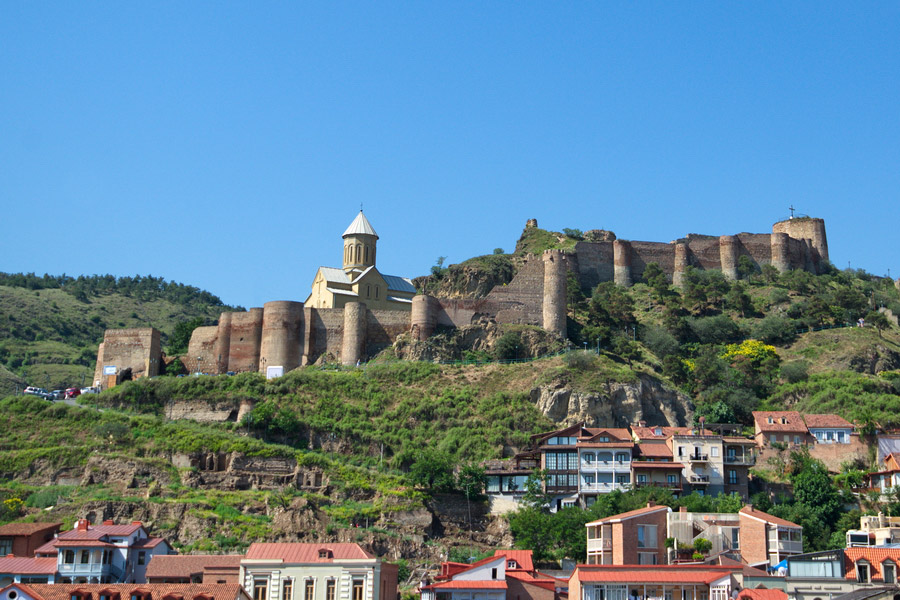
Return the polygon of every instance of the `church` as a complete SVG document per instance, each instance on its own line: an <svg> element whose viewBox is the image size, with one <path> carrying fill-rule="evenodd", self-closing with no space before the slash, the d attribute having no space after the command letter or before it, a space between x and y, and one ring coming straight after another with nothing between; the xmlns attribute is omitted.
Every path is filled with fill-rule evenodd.
<svg viewBox="0 0 900 600"><path fill-rule="evenodd" d="M343 308L347 302L364 302L369 309L380 309L410 311L412 299L416 291L411 281L407 278L379 273L376 264L376 247L378 236L362 209L343 234L343 268L320 267L314 279L311 292L304 305L311 308Z"/></svg>

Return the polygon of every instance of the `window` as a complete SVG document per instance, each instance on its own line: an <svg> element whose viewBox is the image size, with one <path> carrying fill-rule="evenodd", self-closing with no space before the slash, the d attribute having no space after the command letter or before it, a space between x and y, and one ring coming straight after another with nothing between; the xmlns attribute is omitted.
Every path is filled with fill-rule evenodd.
<svg viewBox="0 0 900 600"><path fill-rule="evenodd" d="M595 482L595 475L593 474L584 474L583 477L584 485L588 486L592 486Z"/></svg>
<svg viewBox="0 0 900 600"><path fill-rule="evenodd" d="M80 553L80 564L88 564L90 561L90 552L87 550L81 550Z"/></svg>
<svg viewBox="0 0 900 600"><path fill-rule="evenodd" d="M378 299L379 297L379 287L377 284L375 287L375 298Z"/></svg>
<svg viewBox="0 0 900 600"><path fill-rule="evenodd" d="M351 600L364 600L364 581L361 579L354 579L352 583L352 591Z"/></svg>
<svg viewBox="0 0 900 600"><path fill-rule="evenodd" d="M626 473L624 474L617 474L616 477L616 483L619 484L626 484L630 483L630 474Z"/></svg>
<svg viewBox="0 0 900 600"><path fill-rule="evenodd" d="M856 563L857 581L863 583L869 583L870 581L869 563L862 561Z"/></svg>
<svg viewBox="0 0 900 600"><path fill-rule="evenodd" d="M657 565L657 553L653 552L639 552L638 555L638 564L645 565Z"/></svg>
<svg viewBox="0 0 900 600"><path fill-rule="evenodd" d="M590 452L583 454L583 461L587 464L593 464L595 457L594 453Z"/></svg>
<svg viewBox="0 0 900 600"><path fill-rule="evenodd" d="M307 578L304 583L304 600L313 600L314 596L315 586L314 580L311 578ZM289 597L285 596L284 600L289 600Z"/></svg>
<svg viewBox="0 0 900 600"><path fill-rule="evenodd" d="M718 457L719 455L719 448L713 445L710 449L710 453L712 457Z"/></svg>
<svg viewBox="0 0 900 600"><path fill-rule="evenodd" d="M145 565L146 563L146 552L144 551L139 551L138 554L137 564L140 565Z"/></svg>
<svg viewBox="0 0 900 600"><path fill-rule="evenodd" d="M267 596L268 579L258 578L253 579L253 600L266 600Z"/></svg>
<svg viewBox="0 0 900 600"><path fill-rule="evenodd" d="M773 434L771 434L770 437L770 442L773 444L777 442L777 436Z"/></svg>
<svg viewBox="0 0 900 600"><path fill-rule="evenodd" d="M500 490L500 476L487 476L486 479L486 493L498 493Z"/></svg>
<svg viewBox="0 0 900 600"><path fill-rule="evenodd" d="M739 550L740 548L740 527L735 527L731 529L731 539L732 549Z"/></svg>
<svg viewBox="0 0 900 600"><path fill-rule="evenodd" d="M733 485L737 485L738 483L738 478L736 470L732 469L731 468L728 472L728 484Z"/></svg>
<svg viewBox="0 0 900 600"><path fill-rule="evenodd" d="M637 525L637 548L657 548L657 525Z"/></svg>
<svg viewBox="0 0 900 600"><path fill-rule="evenodd" d="M63 556L63 560L65 564L74 564L75 560L75 554L74 550L64 550Z"/></svg>
<svg viewBox="0 0 900 600"><path fill-rule="evenodd" d="M514 560L509 560L507 564L507 569L509 569L513 570L518 568L518 563Z"/></svg>
<svg viewBox="0 0 900 600"><path fill-rule="evenodd" d="M320 559L324 559L329 558L332 556L331 551L327 549L320 549L318 552L318 556Z"/></svg>
<svg viewBox="0 0 900 600"><path fill-rule="evenodd" d="M658 427L653 430L653 434L656 436L661 436L662 434L662 429Z"/></svg>
<svg viewBox="0 0 900 600"><path fill-rule="evenodd" d="M677 485L679 482L679 475L677 474L668 474L667 477L667 483L670 485Z"/></svg>
<svg viewBox="0 0 900 600"><path fill-rule="evenodd" d="M841 431L837 432L837 440L840 444L845 442L845 432Z"/></svg>
<svg viewBox="0 0 900 600"><path fill-rule="evenodd" d="M13 542L12 538L0 538L0 556L6 556L13 553L12 546Z"/></svg>
<svg viewBox="0 0 900 600"><path fill-rule="evenodd" d="M627 453L621 452L616 454L616 462L621 464L629 461L629 456Z"/></svg>
<svg viewBox="0 0 900 600"><path fill-rule="evenodd" d="M884 583L896 583L896 565L891 562L885 562L882 566Z"/></svg>
<svg viewBox="0 0 900 600"><path fill-rule="evenodd" d="M335 600L335 590L336 584L334 579L330 579L326 581L326 596L325 600Z"/></svg>
<svg viewBox="0 0 900 600"><path fill-rule="evenodd" d="M645 474L637 474L636 477L636 482L639 484L643 483L647 483L647 475Z"/></svg>
<svg viewBox="0 0 900 600"><path fill-rule="evenodd" d="M794 436L794 444L798 445L801 443L800 438L800 436Z"/></svg>

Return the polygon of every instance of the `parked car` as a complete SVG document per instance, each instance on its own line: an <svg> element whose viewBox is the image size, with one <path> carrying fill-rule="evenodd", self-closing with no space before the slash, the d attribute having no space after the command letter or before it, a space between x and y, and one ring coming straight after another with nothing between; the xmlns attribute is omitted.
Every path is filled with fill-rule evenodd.
<svg viewBox="0 0 900 600"><path fill-rule="evenodd" d="M65 398L65 390L55 390L51 392L51 396L52 395L54 400L60 400Z"/></svg>
<svg viewBox="0 0 900 600"><path fill-rule="evenodd" d="M83 394L95 394L99 393L99 389L94 387L84 387L86 388L81 388L80 393Z"/></svg>
<svg viewBox="0 0 900 600"><path fill-rule="evenodd" d="M49 400L53 400L53 395L45 389L32 386L27 386L24 391L25 394L33 395Z"/></svg>
<svg viewBox="0 0 900 600"><path fill-rule="evenodd" d="M72 387L74 388L68 388L65 392L65 397L68 398L74 398L78 396L82 393L80 388L76 387Z"/></svg>

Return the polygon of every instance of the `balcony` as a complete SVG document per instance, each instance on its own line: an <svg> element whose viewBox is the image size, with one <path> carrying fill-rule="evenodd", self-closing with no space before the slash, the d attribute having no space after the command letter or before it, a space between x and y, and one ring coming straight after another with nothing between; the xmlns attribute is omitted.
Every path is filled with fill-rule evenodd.
<svg viewBox="0 0 900 600"><path fill-rule="evenodd" d="M689 479L689 483L693 485L709 485L710 481L710 476L700 476L692 475Z"/></svg>
<svg viewBox="0 0 900 600"><path fill-rule="evenodd" d="M586 493L594 492L603 493L607 493L616 490L626 491L630 487L630 483L608 482L595 482L590 484L582 483L579 488L579 492Z"/></svg>
<svg viewBox="0 0 900 600"><path fill-rule="evenodd" d="M121 569L111 564L93 563L63 563L58 565L58 571L61 576L76 578L79 577L104 577L108 576L115 580L119 579L121 575Z"/></svg>
<svg viewBox="0 0 900 600"><path fill-rule="evenodd" d="M695 453L696 454L691 454L687 456L689 462L708 462L710 457L706 454L703 454Z"/></svg>
<svg viewBox="0 0 900 600"><path fill-rule="evenodd" d="M725 459L725 463L730 465L745 466L754 466L756 463L756 457L752 455L732 455L726 455Z"/></svg>
<svg viewBox="0 0 900 600"><path fill-rule="evenodd" d="M611 551L612 547L612 543L611 539L607 538L598 538L594 539L587 539L587 550L596 552L599 551Z"/></svg>
<svg viewBox="0 0 900 600"><path fill-rule="evenodd" d="M776 547L779 554L799 554L803 553L802 541L790 540L792 541L784 540L780 540L774 546Z"/></svg>
<svg viewBox="0 0 900 600"><path fill-rule="evenodd" d="M633 485L638 488L645 487L655 487L668 489L673 490L680 490L682 486L681 481L673 482L647 481L642 482L637 482Z"/></svg>

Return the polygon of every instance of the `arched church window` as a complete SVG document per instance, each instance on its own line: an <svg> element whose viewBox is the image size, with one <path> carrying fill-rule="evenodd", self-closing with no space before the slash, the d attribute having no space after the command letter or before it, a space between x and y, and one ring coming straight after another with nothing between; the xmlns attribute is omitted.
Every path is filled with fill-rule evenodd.
<svg viewBox="0 0 900 600"><path fill-rule="evenodd" d="M357 245L356 248L356 261L357 263L361 262L361 246Z"/></svg>
<svg viewBox="0 0 900 600"><path fill-rule="evenodd" d="M368 262L369 256L368 258L369 250L368 246L365 246L364 255L364 261L367 262Z"/></svg>

